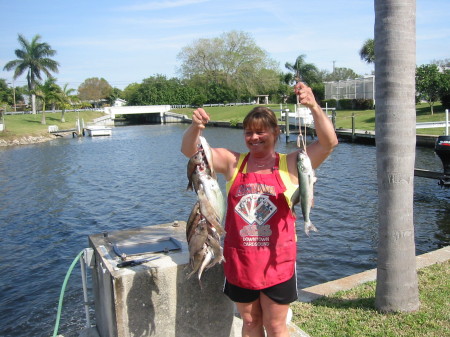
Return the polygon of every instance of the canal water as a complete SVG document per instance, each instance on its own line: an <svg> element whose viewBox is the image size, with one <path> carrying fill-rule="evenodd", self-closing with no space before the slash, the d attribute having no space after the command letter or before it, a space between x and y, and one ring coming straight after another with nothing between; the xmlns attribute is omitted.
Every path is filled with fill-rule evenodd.
<svg viewBox="0 0 450 337"><path fill-rule="evenodd" d="M47 143L0 149L0 287L0 336L50 336L53 331L59 295L66 271L77 254L88 245L88 236L92 234L171 222L175 220L186 220L195 199L195 193L186 190L186 159L179 151L182 134L186 124L114 127L112 137L56 139ZM326 162L317 171L318 180L315 186L315 206L310 217L320 231L307 238L303 231L302 219L298 219L298 280L300 289L376 267L377 227L377 192L375 147L348 143L341 143ZM433 179L415 178L414 208L417 255L448 245L450 241L450 190L441 189ZM67 286L61 322L60 334L79 329L85 324L80 272L78 265ZM211 145L246 151L241 130L224 128L206 128L204 135ZM416 167L441 171L443 166L431 148L418 148ZM286 152L295 149L295 144L280 140L277 151Z"/></svg>

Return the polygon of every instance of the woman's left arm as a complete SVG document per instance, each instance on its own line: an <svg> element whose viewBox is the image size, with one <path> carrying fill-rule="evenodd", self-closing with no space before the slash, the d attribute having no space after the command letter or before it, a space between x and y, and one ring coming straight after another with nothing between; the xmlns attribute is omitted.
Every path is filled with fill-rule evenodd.
<svg viewBox="0 0 450 337"><path fill-rule="evenodd" d="M338 144L337 137L333 125L328 117L317 103L311 88L300 82L295 85L294 90L299 99L299 103L308 107L313 115L315 131L317 135L318 139L307 147L307 152L312 164L313 168L317 168L331 153Z"/></svg>

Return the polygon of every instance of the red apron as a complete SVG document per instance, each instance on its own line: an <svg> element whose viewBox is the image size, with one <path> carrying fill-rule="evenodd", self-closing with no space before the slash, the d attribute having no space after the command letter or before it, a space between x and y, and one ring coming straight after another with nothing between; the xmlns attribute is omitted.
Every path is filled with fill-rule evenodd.
<svg viewBox="0 0 450 337"><path fill-rule="evenodd" d="M226 260L224 267L225 276L230 283L244 288L257 290L266 288L289 280L294 274L296 258L295 225L295 218L291 211L283 193L286 189L278 171L279 163L279 156L277 152L276 162L272 174L242 173L248 159L248 155L244 158L237 175L228 193L228 205L226 219L226 236L224 242L224 256Z"/></svg>

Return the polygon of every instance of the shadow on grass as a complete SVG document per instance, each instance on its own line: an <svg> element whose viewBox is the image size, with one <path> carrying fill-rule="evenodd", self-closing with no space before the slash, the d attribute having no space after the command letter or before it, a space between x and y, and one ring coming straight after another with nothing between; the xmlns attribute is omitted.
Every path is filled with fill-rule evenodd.
<svg viewBox="0 0 450 337"><path fill-rule="evenodd" d="M61 122L61 117L59 116L49 116L45 115L46 125L50 124L57 123ZM26 122L34 124L41 124L42 119L42 115L36 115L36 117L29 116L31 117L24 119Z"/></svg>
<svg viewBox="0 0 450 337"><path fill-rule="evenodd" d="M371 117L364 119L365 124L366 123L371 123L371 124L373 123L374 125L375 121L375 117Z"/></svg>
<svg viewBox="0 0 450 337"><path fill-rule="evenodd" d="M431 109L429 105L424 105L420 106L416 106L416 116L423 116L430 115L431 117ZM445 110L443 106L439 104L440 105L435 105L433 108L433 112L436 113L440 113L445 112Z"/></svg>
<svg viewBox="0 0 450 337"><path fill-rule="evenodd" d="M360 309L370 311L376 311L375 302L375 297L364 298L346 299L337 298L323 297L311 302L312 305L318 307L324 307L338 309Z"/></svg>

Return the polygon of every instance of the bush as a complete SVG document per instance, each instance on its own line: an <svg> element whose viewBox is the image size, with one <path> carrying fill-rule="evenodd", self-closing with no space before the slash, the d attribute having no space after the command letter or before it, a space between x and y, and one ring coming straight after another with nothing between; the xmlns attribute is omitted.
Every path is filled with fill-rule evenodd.
<svg viewBox="0 0 450 337"><path fill-rule="evenodd" d="M374 103L372 99L354 99L353 102L354 104L353 109L362 110L366 110L373 109L374 105Z"/></svg>
<svg viewBox="0 0 450 337"><path fill-rule="evenodd" d="M342 110L349 110L353 109L353 100L351 99L340 99L338 102L338 108Z"/></svg>
<svg viewBox="0 0 450 337"><path fill-rule="evenodd" d="M335 99L330 99L326 100L323 100L322 103L322 107L328 106L328 108L336 108L337 106L337 100Z"/></svg>
<svg viewBox="0 0 450 337"><path fill-rule="evenodd" d="M371 99L340 99L337 105L339 110L365 110L374 109L374 101ZM330 104L329 107L331 107Z"/></svg>
<svg viewBox="0 0 450 337"><path fill-rule="evenodd" d="M441 95L441 102L444 109L450 109L450 93L446 94Z"/></svg>

